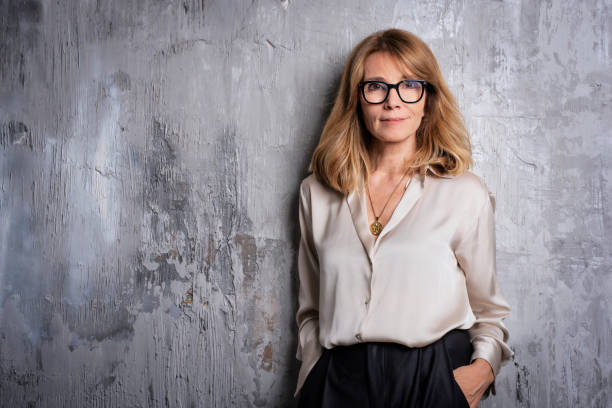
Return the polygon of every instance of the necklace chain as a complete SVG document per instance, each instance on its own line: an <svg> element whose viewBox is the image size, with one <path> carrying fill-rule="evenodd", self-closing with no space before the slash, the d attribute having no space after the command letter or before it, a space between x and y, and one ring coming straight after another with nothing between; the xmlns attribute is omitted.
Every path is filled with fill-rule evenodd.
<svg viewBox="0 0 612 408"><path fill-rule="evenodd" d="M391 198L399 186L406 175L410 171L410 167L404 174L401 178L399 182L395 187L382 209L379 215L376 215L373 205L368 186L369 182L366 186L366 191L367 191L372 211L375 217L375 221L370 225L370 231L373 235L378 236L381 232L384 226L379 221L380 216L383 214L385 209Z"/></svg>

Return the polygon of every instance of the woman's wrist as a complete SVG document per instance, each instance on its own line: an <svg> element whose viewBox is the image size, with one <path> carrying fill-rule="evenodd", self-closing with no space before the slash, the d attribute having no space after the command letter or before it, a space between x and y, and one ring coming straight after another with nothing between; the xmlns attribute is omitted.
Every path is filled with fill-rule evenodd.
<svg viewBox="0 0 612 408"><path fill-rule="evenodd" d="M495 376L492 368L488 361L482 358L476 358L471 364L479 368L483 374L484 377L485 375L487 379L489 383L490 384L494 382Z"/></svg>

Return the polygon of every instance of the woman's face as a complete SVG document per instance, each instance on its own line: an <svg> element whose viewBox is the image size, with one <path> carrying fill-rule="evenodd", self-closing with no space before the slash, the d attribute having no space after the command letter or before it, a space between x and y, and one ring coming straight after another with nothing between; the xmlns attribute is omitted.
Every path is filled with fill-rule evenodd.
<svg viewBox="0 0 612 408"><path fill-rule="evenodd" d="M366 128L374 138L382 142L402 142L414 136L421 123L424 113L426 94L416 103L405 103L400 99L396 89L390 89L387 99L383 103L377 104L371 104L365 101L360 90L360 103ZM371 80L380 80L394 85L404 79L419 79L407 69L402 70L394 58L388 53L379 51L371 54L366 58L364 65L364 81Z"/></svg>

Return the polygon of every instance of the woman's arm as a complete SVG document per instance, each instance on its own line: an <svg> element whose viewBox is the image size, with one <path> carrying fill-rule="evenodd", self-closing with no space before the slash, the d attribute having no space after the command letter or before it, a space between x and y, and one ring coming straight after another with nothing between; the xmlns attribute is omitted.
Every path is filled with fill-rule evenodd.
<svg viewBox="0 0 612 408"><path fill-rule="evenodd" d="M308 373L318 359L322 351L322 347L319 342L319 314L318 310L319 300L319 264L313 240L312 232L311 193L303 181L300 186L299 209L300 240L298 252L298 272L299 280L298 309L296 315L296 321L298 328L298 341L296 358L302 361L295 396L302 385Z"/></svg>
<svg viewBox="0 0 612 408"><path fill-rule="evenodd" d="M510 308L499 287L496 278L496 254L494 208L494 199L487 192L487 196L477 213L476 218L462 235L455 249L455 255L460 267L465 272L467 290L471 307L477 321L469 330L470 336L474 349L471 360L471 366L477 364L482 368L482 363L487 362L493 375L492 381L483 396L487 396L490 390L495 394L495 378L502 364L509 360L513 354L507 343L509 335L508 331L502 322L503 318L509 314ZM484 376L487 370L481 370L477 372Z"/></svg>

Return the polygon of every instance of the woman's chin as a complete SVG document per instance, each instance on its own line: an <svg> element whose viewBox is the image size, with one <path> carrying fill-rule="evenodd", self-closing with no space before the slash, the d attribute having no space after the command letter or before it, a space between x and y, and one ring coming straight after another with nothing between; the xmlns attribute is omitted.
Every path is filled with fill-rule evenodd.
<svg viewBox="0 0 612 408"><path fill-rule="evenodd" d="M385 133L384 134L380 134L376 136L375 137L376 140L380 142L387 143L401 143L406 141L410 139L410 136L405 135L410 133L403 133L401 134L397 133L393 133L389 134Z"/></svg>

